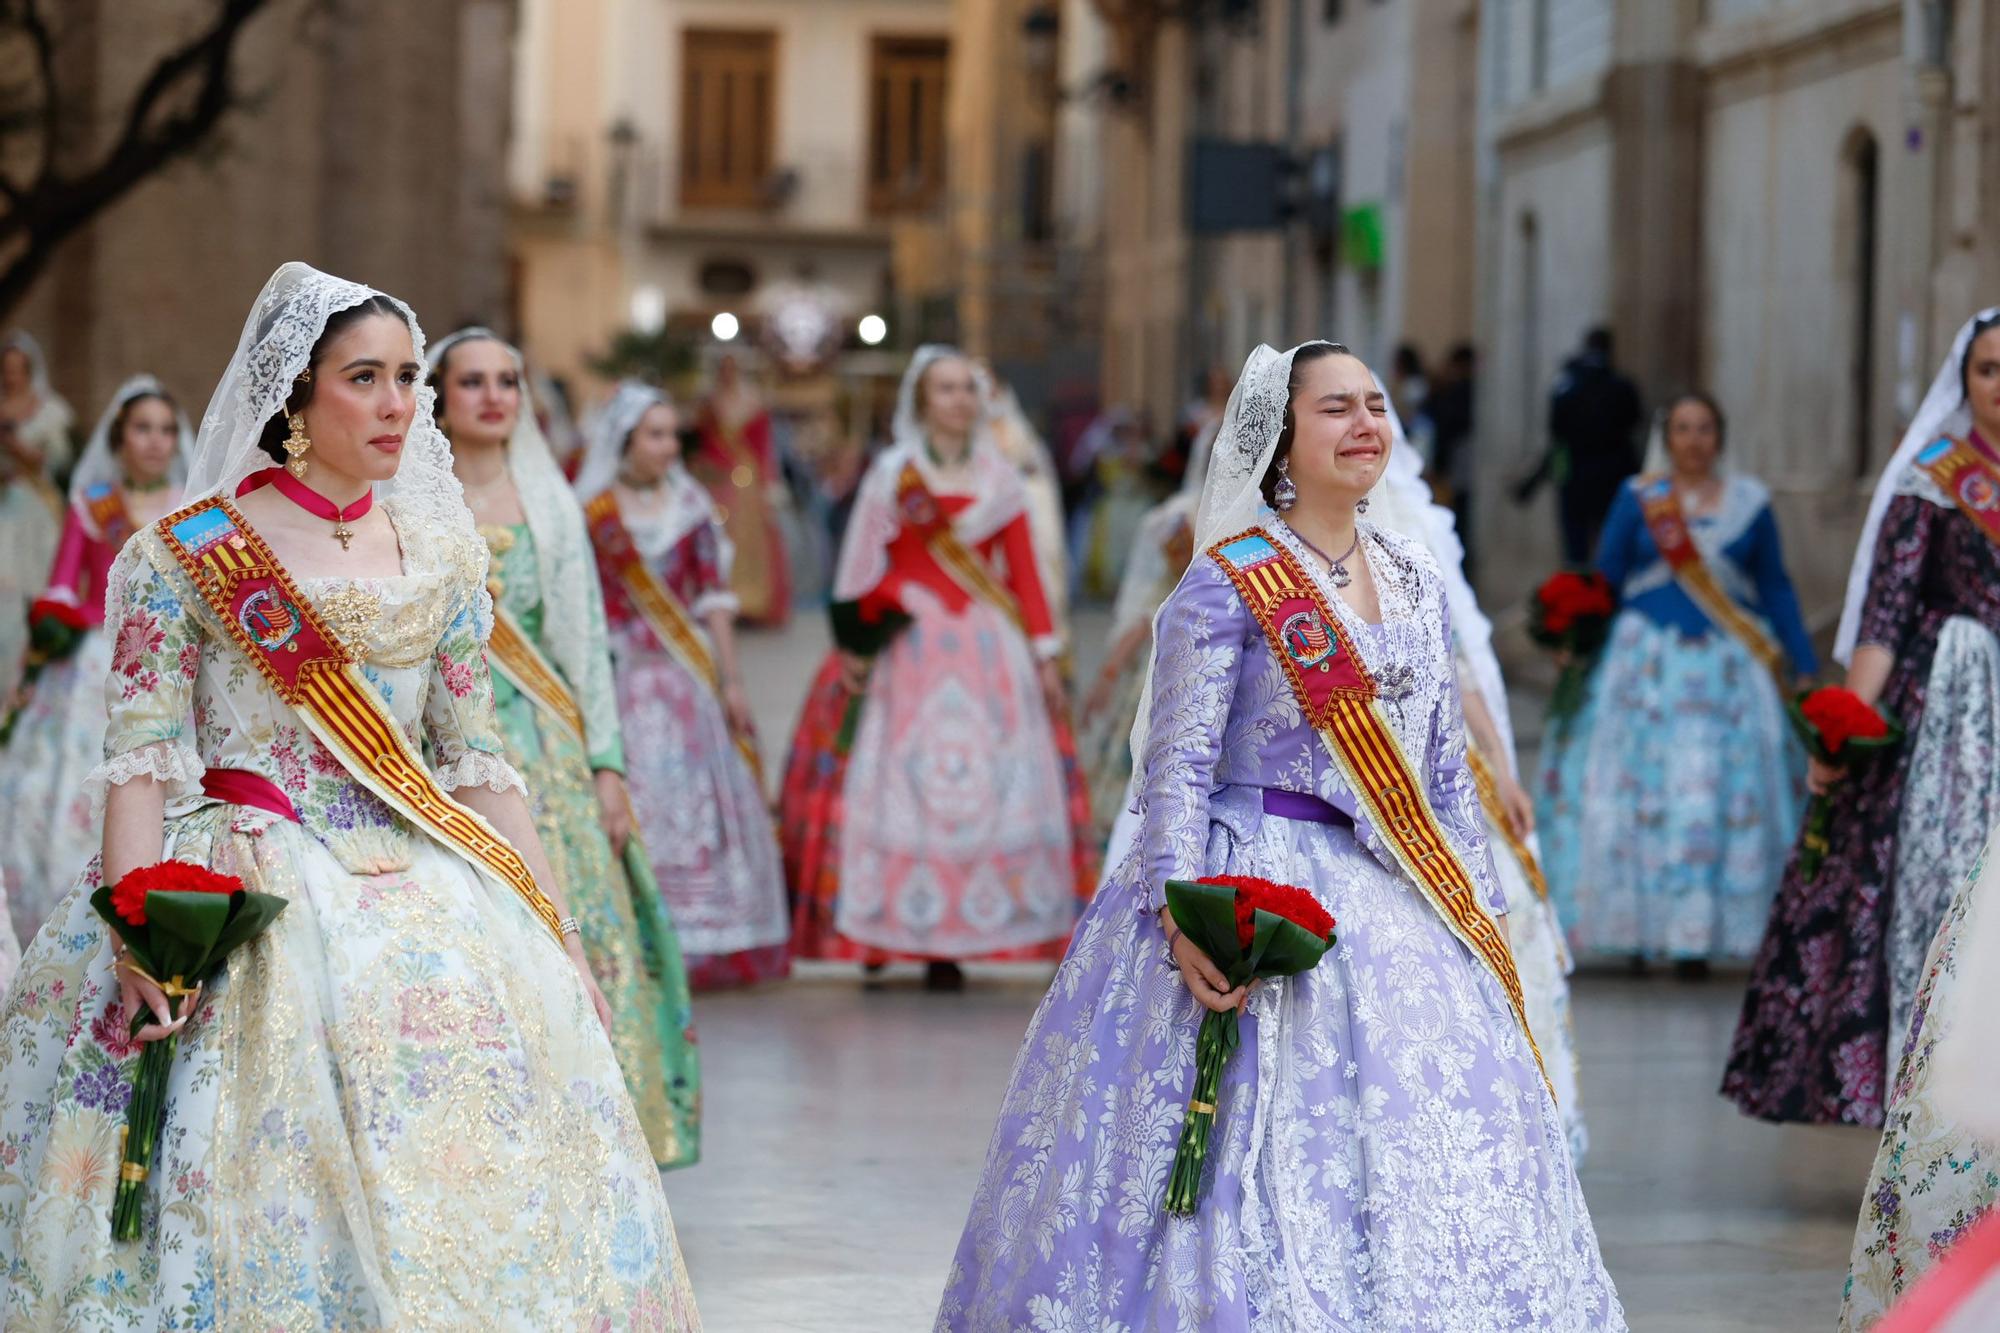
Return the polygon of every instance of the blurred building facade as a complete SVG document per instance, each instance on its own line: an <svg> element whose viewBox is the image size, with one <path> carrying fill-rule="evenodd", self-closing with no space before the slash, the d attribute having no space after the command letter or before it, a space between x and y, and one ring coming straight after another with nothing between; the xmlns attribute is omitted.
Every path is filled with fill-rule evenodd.
<svg viewBox="0 0 2000 1333"><path fill-rule="evenodd" d="M446 0L416 5L387 0L345 0L338 13L308 0L277 0L245 27L237 57L236 86L249 100L226 118L211 148L154 176L60 246L52 265L11 319L42 338L56 388L72 400L84 431L122 378L142 370L158 374L197 420L234 347L252 300L274 267L298 258L406 298L431 334L505 311L505 204L501 189L514 0ZM159 56L191 32L207 6L181 0L149 6L144 24L110 0L65 0L60 8L63 87L71 94L62 153L92 162L124 121L124 108Z"/></svg>
<svg viewBox="0 0 2000 1333"><path fill-rule="evenodd" d="M1089 8L1105 35L1091 53L1100 66L1070 76L1099 91L1097 173L1060 173L1066 188L1096 189L1101 197L1088 215L1104 269L1102 389L1106 400L1143 408L1156 422L1168 419L1213 370L1232 374L1251 345L1336 337L1383 366L1395 344L1408 340L1431 360L1473 332L1476 289L1474 211L1478 7L1474 0L1221 0L1185 6L1137 0L1093 0Z"/></svg>
<svg viewBox="0 0 2000 1333"><path fill-rule="evenodd" d="M1689 384L1712 389L1729 415L1731 461L1772 482L1809 617L1823 627L1835 614L1866 496L1961 321L2000 292L2000 243L1981 224L2000 199L2000 4L1992 0L1486 0L1482 32L1480 341L1486 353L1479 431L1483 531L1506 543L1509 560L1491 562L1490 597L1508 601L1558 558L1547 509L1518 510L1505 493L1544 448L1548 387L1591 323L1613 328L1623 364L1652 403Z"/></svg>
<svg viewBox="0 0 2000 1333"><path fill-rule="evenodd" d="M514 135L507 170L517 310L532 356L567 379L588 379L590 363L620 330L686 329L696 337L724 312L758 336L783 328L802 340L851 338L855 321L869 313L896 316L898 266L921 273L942 249L949 83L953 67L952 0L522 0L513 93Z"/></svg>

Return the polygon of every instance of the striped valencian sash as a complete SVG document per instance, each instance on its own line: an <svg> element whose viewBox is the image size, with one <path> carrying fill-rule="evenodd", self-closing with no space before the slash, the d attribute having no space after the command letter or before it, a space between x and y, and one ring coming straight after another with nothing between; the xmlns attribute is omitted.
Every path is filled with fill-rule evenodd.
<svg viewBox="0 0 2000 1333"><path fill-rule="evenodd" d="M689 612L671 588L647 565L623 522L615 495L609 489L592 498L584 507L587 528L603 569L614 578L665 649L720 699L722 686L718 664ZM761 761L753 737L738 735L733 740L762 788L763 778Z"/></svg>
<svg viewBox="0 0 2000 1333"><path fill-rule="evenodd" d="M1540 1069L1543 1061L1527 1021L1523 990L1508 943L1479 899L1477 884L1444 833L1416 771L1378 703L1378 688L1321 589L1295 557L1258 527L1209 548L1262 630L1304 713L1366 809L1376 831L1398 866L1415 882L1453 934L1498 979Z"/></svg>
<svg viewBox="0 0 2000 1333"><path fill-rule="evenodd" d="M156 533L199 591L217 629L227 637L356 780L410 822L453 851L482 866L515 890L560 942L558 914L516 850L478 814L453 799L438 784L351 655L264 542L227 501L218 497L198 502L157 522Z"/></svg>
<svg viewBox="0 0 2000 1333"><path fill-rule="evenodd" d="M1721 587L1692 538L1680 501L1670 477L1660 477L1635 483L1646 527L1679 586L1712 622L1742 643L1778 683L1781 696L1788 693L1782 649L1765 629Z"/></svg>
<svg viewBox="0 0 2000 1333"><path fill-rule="evenodd" d="M965 545L944 513L914 463L906 463L898 479L896 501L898 514L904 524L925 535L927 548L942 568L968 595L1001 611L1018 629L1027 634L1025 621L1015 597L982 557Z"/></svg>
<svg viewBox="0 0 2000 1333"><path fill-rule="evenodd" d="M587 749L584 719L577 701L566 682L519 623L496 599L494 605L494 626L488 646L488 661L494 670Z"/></svg>
<svg viewBox="0 0 2000 1333"><path fill-rule="evenodd" d="M1538 898L1548 901L1549 887L1537 857L1515 830L1501 802L1494 771L1476 744L1467 743L1466 762L1478 797L1489 824L1497 833L1519 864Z"/></svg>
<svg viewBox="0 0 2000 1333"><path fill-rule="evenodd" d="M1986 454L1965 440L1945 438L1923 447L1915 461L1991 540L2000 544L2000 470Z"/></svg>

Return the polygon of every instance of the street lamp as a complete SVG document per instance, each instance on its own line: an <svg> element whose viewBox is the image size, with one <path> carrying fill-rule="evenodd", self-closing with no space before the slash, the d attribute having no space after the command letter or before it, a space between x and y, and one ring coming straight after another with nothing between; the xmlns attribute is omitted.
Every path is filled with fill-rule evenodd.
<svg viewBox="0 0 2000 1333"><path fill-rule="evenodd" d="M712 334L719 342L730 342L736 338L740 330L740 322L734 314L727 311L716 313L710 324Z"/></svg>

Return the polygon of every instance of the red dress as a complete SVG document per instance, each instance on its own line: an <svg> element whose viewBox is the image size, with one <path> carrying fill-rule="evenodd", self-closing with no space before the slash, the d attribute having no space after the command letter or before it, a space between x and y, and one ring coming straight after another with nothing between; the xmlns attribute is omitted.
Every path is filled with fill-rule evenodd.
<svg viewBox="0 0 2000 1333"><path fill-rule="evenodd" d="M1097 871L1089 837L1088 800L1067 718L1050 717L1040 689L1031 643L1050 644L1054 632L1024 511L975 547L1017 603L1021 622L967 591L911 528L900 529L887 548L887 571L862 603L899 607L914 620L874 662L850 753L840 754L836 744L849 701L834 653L823 662L795 732L782 792L781 847L794 904L794 949L798 956L876 961L888 959L1059 959L1080 906L1093 892ZM966 511L970 497L943 494L937 504L947 517Z"/></svg>
<svg viewBox="0 0 2000 1333"><path fill-rule="evenodd" d="M743 620L762 627L780 627L788 620L791 594L787 552L778 511L770 496L781 480L769 414L760 410L736 426L725 423L711 405L702 409L697 422L699 443L687 466L709 491L736 553L731 579Z"/></svg>

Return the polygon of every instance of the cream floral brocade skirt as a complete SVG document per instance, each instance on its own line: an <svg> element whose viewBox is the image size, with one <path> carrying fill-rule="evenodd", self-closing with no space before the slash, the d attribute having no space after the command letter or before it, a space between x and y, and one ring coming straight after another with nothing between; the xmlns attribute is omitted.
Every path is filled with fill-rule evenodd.
<svg viewBox="0 0 2000 1333"><path fill-rule="evenodd" d="M168 823L167 855L224 871L291 903L267 934L238 953L182 1036L142 1242L113 1246L108 1226L134 1058L124 1041L107 936L79 887L32 944L0 1024L0 1267L11 1272L5 1328L696 1329L700 1325L659 1179L609 1045L567 958L518 896L435 844L414 840L407 870L353 875L299 826L237 807L209 806Z"/></svg>

